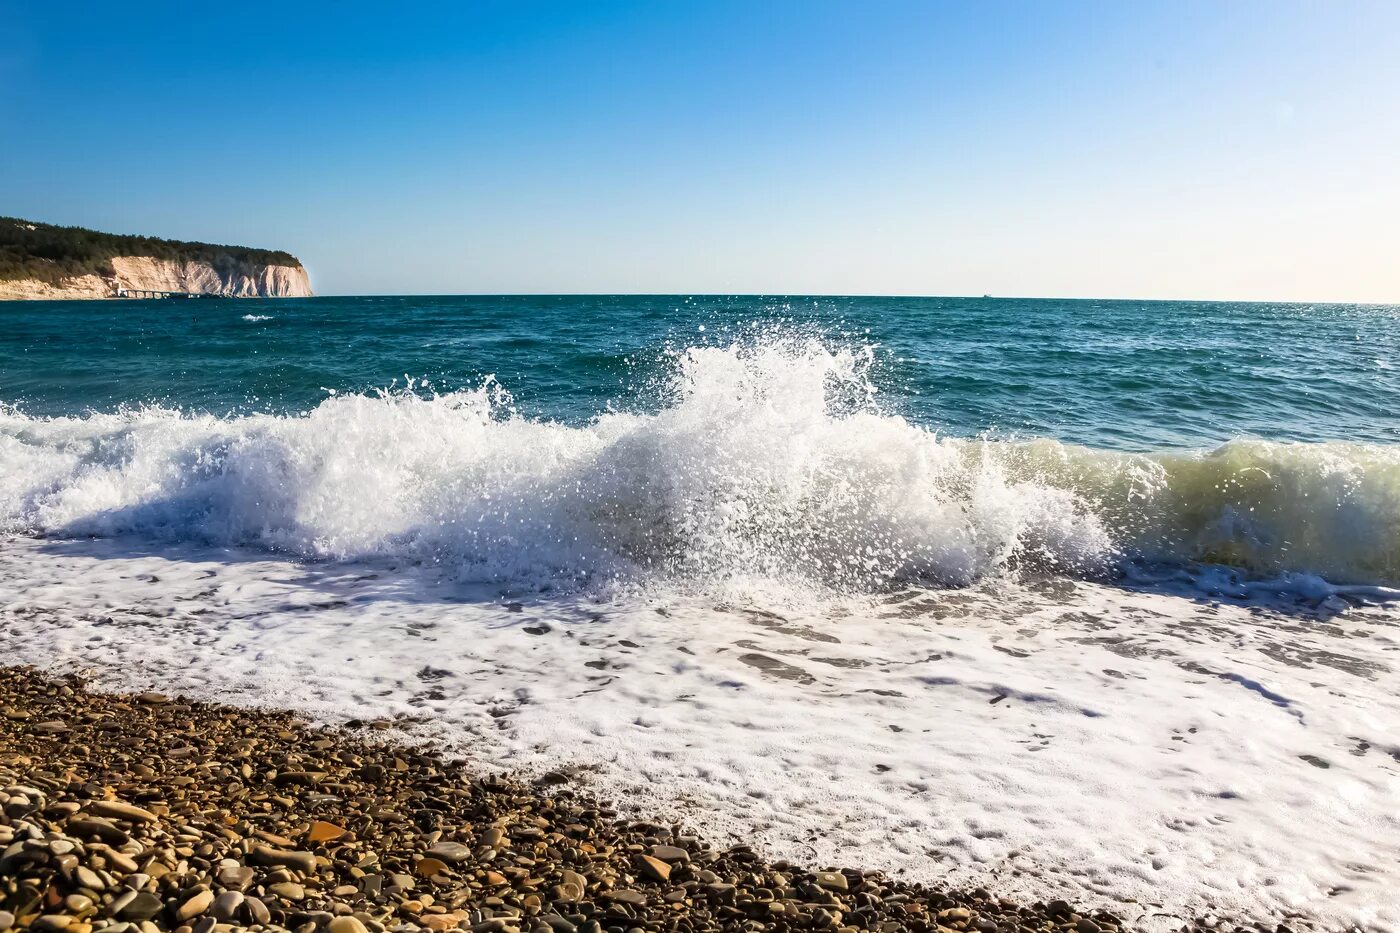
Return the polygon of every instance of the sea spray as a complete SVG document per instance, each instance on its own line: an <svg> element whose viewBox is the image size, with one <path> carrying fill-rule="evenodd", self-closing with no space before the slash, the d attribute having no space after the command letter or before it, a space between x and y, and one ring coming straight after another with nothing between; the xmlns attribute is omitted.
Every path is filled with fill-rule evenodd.
<svg viewBox="0 0 1400 933"><path fill-rule="evenodd" d="M869 374L871 350L801 338L771 337L732 344L678 349L650 413L603 413L579 427L521 417L503 388L490 379L476 389L435 394L413 385L390 392L333 395L303 415L210 416L155 406L75 417L36 418L12 408L0 412L0 517L6 531L57 536L120 535L266 548L308 558L398 557L455 566L463 577L540 583L663 580L707 589L764 580L864 593L907 581L956 586L1025 568L1096 576L1130 559L1219 562L1255 573L1314 572L1339 582L1393 583L1400 575L1400 453L1393 448L1344 443L1288 444L1239 439L1214 451L1142 455L1099 451L1049 440L948 438L882 409Z"/></svg>

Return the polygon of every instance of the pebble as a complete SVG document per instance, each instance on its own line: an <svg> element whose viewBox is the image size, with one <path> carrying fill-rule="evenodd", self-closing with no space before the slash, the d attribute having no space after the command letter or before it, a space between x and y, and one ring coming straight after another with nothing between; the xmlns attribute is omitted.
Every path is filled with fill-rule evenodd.
<svg viewBox="0 0 1400 933"><path fill-rule="evenodd" d="M254 875L253 868L234 863L220 868L217 876L218 882L229 890L244 891L252 882Z"/></svg>
<svg viewBox="0 0 1400 933"><path fill-rule="evenodd" d="M118 915L124 920L139 921L148 920L162 910L164 905L162 900L149 892L139 892L120 910Z"/></svg>
<svg viewBox="0 0 1400 933"><path fill-rule="evenodd" d="M176 921L184 922L201 915L212 905L215 896L212 891L207 889L197 892L183 902L176 911Z"/></svg>
<svg viewBox="0 0 1400 933"><path fill-rule="evenodd" d="M268 889L270 893L283 900L295 902L299 902L305 898L305 890L301 884L289 881L285 881L271 885Z"/></svg>
<svg viewBox="0 0 1400 933"><path fill-rule="evenodd" d="M428 849L428 855L447 863L454 864L465 861L471 857L472 851L469 847L457 842L446 841L437 843Z"/></svg>
<svg viewBox="0 0 1400 933"><path fill-rule="evenodd" d="M112 800L99 800L89 805L89 810L97 816L140 823L154 822L157 818L153 813L140 807Z"/></svg>
<svg viewBox="0 0 1400 933"><path fill-rule="evenodd" d="M210 909L211 915L220 921L225 922L231 921L245 900L245 896L240 890L230 890L219 894L215 899Z"/></svg>
<svg viewBox="0 0 1400 933"><path fill-rule="evenodd" d="M63 905L68 912L72 914L82 916L92 909L94 905L92 899L82 894L72 894L64 898Z"/></svg>
<svg viewBox="0 0 1400 933"><path fill-rule="evenodd" d="M420 875L426 878L430 878L443 873L447 870L447 866L441 859L430 857L424 857L417 860L415 864L415 871Z"/></svg>
<svg viewBox="0 0 1400 933"><path fill-rule="evenodd" d="M269 910L261 899L254 897L247 897L244 903L245 909L253 923L259 925L267 925L270 921L271 915Z"/></svg>
<svg viewBox="0 0 1400 933"><path fill-rule="evenodd" d="M327 926L328 933L368 933L367 929L361 921L352 915L345 915L333 918Z"/></svg>
<svg viewBox="0 0 1400 933"><path fill-rule="evenodd" d="M312 825L307 837L310 842L314 843L337 840L347 833L344 828L323 820L317 820Z"/></svg>
<svg viewBox="0 0 1400 933"><path fill-rule="evenodd" d="M79 865L74 870L74 874L79 886L95 891L102 891L106 886L102 879L92 870L85 866Z"/></svg>
<svg viewBox="0 0 1400 933"><path fill-rule="evenodd" d="M305 874L312 874L315 869L315 857L313 853L302 851L287 851L270 848L266 846L255 846L250 854L250 858L257 863L266 866L283 866L301 871Z"/></svg>
<svg viewBox="0 0 1400 933"><path fill-rule="evenodd" d="M638 891L627 889L621 889L608 892L604 897L610 901L618 902L636 906L643 906L646 902L646 895Z"/></svg>
<svg viewBox="0 0 1400 933"><path fill-rule="evenodd" d="M689 851L679 847L664 845L656 845L651 848L650 855L655 858L668 863L682 863L691 861Z"/></svg>
<svg viewBox="0 0 1400 933"><path fill-rule="evenodd" d="M655 881L662 882L669 881L671 873L671 866L666 862L651 856L638 856L638 866L643 874Z"/></svg>

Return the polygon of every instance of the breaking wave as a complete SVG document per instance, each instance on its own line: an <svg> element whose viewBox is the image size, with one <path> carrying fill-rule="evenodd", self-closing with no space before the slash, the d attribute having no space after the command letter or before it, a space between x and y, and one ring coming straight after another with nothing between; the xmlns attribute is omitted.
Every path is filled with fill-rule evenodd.
<svg viewBox="0 0 1400 933"><path fill-rule="evenodd" d="M154 407L78 417L39 418L0 408L0 530L54 536L126 536L267 548L308 558L397 557L459 566L464 577L549 581L644 580L655 577L699 583L752 579L797 580L854 591L911 581L958 585L1024 568L1084 575L1110 574L1131 560L1220 563L1263 575L1302 571L1336 582L1388 584L1400 581L1400 449L1345 443L1308 444L1237 440L1214 450L1143 455L1094 450L1044 439L1026 441L948 438L881 409L869 377L870 349L834 348L816 341L769 339L746 344L679 350L651 414L605 413L581 428L520 417L505 389L489 379L479 389L442 394L408 391L332 396L304 415L216 417Z"/></svg>

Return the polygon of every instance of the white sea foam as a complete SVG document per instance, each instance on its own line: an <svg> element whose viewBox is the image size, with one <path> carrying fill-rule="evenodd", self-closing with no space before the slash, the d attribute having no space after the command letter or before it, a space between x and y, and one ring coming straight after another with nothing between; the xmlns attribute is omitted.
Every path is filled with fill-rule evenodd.
<svg viewBox="0 0 1400 933"><path fill-rule="evenodd" d="M1400 698L1394 690L1399 614L1384 605L1323 606L1320 613L1286 601L1205 599L1184 583L1185 598L1057 577L794 603L790 596L716 600L654 586L643 597L523 593L460 583L455 569L403 565L403 561L304 562L252 550L149 545L135 540L59 541L21 538L0 546L0 655L11 661L93 669L104 686L163 689L231 702L291 707L330 721L392 717L413 734L442 741L486 768L571 770L600 794L659 818L678 817L722 842L731 832L757 835L772 854L812 863L877 867L1028 899L1067 898L1113 910L1141 930L1178 929L1187 917L1218 916L1400 932Z"/></svg>
<svg viewBox="0 0 1400 933"><path fill-rule="evenodd" d="M259 322L272 320L274 316L268 315L250 314L246 314L241 317L242 320L250 322Z"/></svg>
<svg viewBox="0 0 1400 933"><path fill-rule="evenodd" d="M514 416L507 392L490 380L477 390L426 397L410 392L332 396L306 415L216 418L154 407L74 418L40 418L0 410L0 528L53 535L120 535L268 548L303 557L344 559L393 556L453 565L463 578L606 583L688 582L708 592L756 581L866 592L909 581L962 585L1025 567L1093 576L1124 569L1129 559L1222 563L1258 575L1313 573L1334 582L1388 584L1400 581L1400 448L1238 440L1213 451L1131 456L1048 441L973 440L944 437L880 409L866 374L870 354L796 339L681 351L654 414L603 414L581 428Z"/></svg>

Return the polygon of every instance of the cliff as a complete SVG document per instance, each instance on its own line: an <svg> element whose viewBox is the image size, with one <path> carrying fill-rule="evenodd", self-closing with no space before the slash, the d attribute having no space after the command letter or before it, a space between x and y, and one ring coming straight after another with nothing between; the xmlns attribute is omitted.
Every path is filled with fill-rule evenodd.
<svg viewBox="0 0 1400 933"><path fill-rule="evenodd" d="M73 227L60 227L11 218L0 218L0 300L113 298L128 290L183 292L231 297L309 297L313 295L305 268L292 254L281 251L109 234Z"/></svg>

